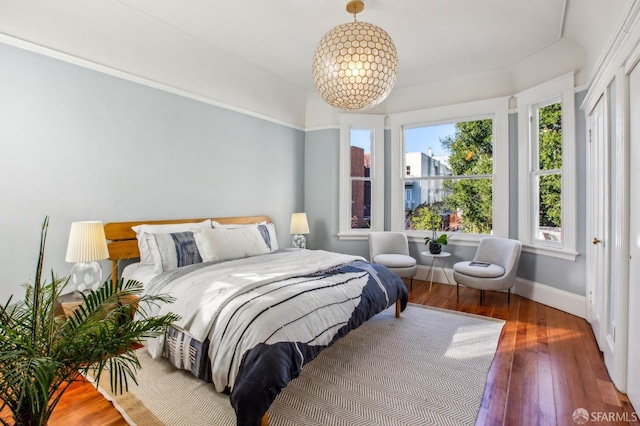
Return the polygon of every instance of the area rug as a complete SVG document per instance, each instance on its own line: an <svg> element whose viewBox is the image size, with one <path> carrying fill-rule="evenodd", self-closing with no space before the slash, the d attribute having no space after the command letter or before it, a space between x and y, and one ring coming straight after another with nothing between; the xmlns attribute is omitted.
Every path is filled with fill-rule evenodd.
<svg viewBox="0 0 640 426"><path fill-rule="evenodd" d="M271 406L268 419L271 426L353 425L474 425L484 391L488 371L493 360L504 321L410 304L398 320L393 307L379 314L337 342L304 367L301 376L290 383ZM164 359L152 360L142 348L138 353L142 366L137 375L139 386L130 386L128 393L116 396L110 394L108 374L100 383L101 392L112 401L130 424L141 426L172 425L181 426L208 425L235 426L235 415L227 396L216 393L212 386L195 378L189 373L174 369Z"/></svg>

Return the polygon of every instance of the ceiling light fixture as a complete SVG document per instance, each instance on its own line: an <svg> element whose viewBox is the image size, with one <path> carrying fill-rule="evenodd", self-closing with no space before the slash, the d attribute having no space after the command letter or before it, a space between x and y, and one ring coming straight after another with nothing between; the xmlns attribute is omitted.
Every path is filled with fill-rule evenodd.
<svg viewBox="0 0 640 426"><path fill-rule="evenodd" d="M369 108L381 102L389 95L396 81L398 65L397 51L391 37L382 29L372 24L357 21L356 15L364 10L364 1L356 0L348 3L345 9L354 16L354 21L334 27L320 41L315 52L312 69L314 82L321 97L332 106L347 110L359 110Z"/></svg>

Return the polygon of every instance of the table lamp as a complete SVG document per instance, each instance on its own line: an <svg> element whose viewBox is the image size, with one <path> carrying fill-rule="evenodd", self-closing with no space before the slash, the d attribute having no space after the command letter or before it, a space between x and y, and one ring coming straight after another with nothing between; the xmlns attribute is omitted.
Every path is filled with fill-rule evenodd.
<svg viewBox="0 0 640 426"><path fill-rule="evenodd" d="M91 290L98 290L102 283L102 270L100 265L97 261L109 258L109 256L103 224L99 221L84 221L80 222L73 222L71 226L67 251L65 260L68 262L76 262L71 271L71 282L74 292L77 297L81 297L81 293L87 294Z"/></svg>
<svg viewBox="0 0 640 426"><path fill-rule="evenodd" d="M294 248L299 248L306 249L306 239L304 234L309 234L309 228L306 213L293 213L292 215L290 229L290 234L292 234L292 244Z"/></svg>

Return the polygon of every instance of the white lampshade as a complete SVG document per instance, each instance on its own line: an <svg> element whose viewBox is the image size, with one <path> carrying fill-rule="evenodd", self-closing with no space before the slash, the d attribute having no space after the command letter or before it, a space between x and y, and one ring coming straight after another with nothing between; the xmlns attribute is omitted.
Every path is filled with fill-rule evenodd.
<svg viewBox="0 0 640 426"><path fill-rule="evenodd" d="M300 235L305 234L309 234L309 228L306 213L293 213L292 215L290 229L290 234Z"/></svg>
<svg viewBox="0 0 640 426"><path fill-rule="evenodd" d="M102 283L102 269L97 261L108 258L109 254L102 222L98 221L86 221L82 222L72 222L65 261L69 262L76 262L71 271L70 280L75 297L81 297L81 293L87 294L91 290L97 291Z"/></svg>
<svg viewBox="0 0 640 426"><path fill-rule="evenodd" d="M81 222L72 222L65 262L90 262L109 258L109 254L103 225L101 221L85 221Z"/></svg>

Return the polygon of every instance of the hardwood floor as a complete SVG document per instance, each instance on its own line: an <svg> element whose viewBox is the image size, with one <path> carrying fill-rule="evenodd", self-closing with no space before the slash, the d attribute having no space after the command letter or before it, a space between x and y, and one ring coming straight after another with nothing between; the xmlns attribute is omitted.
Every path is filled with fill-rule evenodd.
<svg viewBox="0 0 640 426"><path fill-rule="evenodd" d="M461 287L460 302L456 302L456 287L434 283L432 290L428 290L429 284L415 280L409 302L487 316L507 320L489 374L476 425L575 425L571 415L578 408L585 408L591 416L588 424L640 425L626 396L616 391L608 375L589 324L585 320L512 294L510 305L504 293L486 292L484 305L479 307L479 291ZM48 426L72 426L127 425L118 412L89 385L78 384L63 397Z"/></svg>

